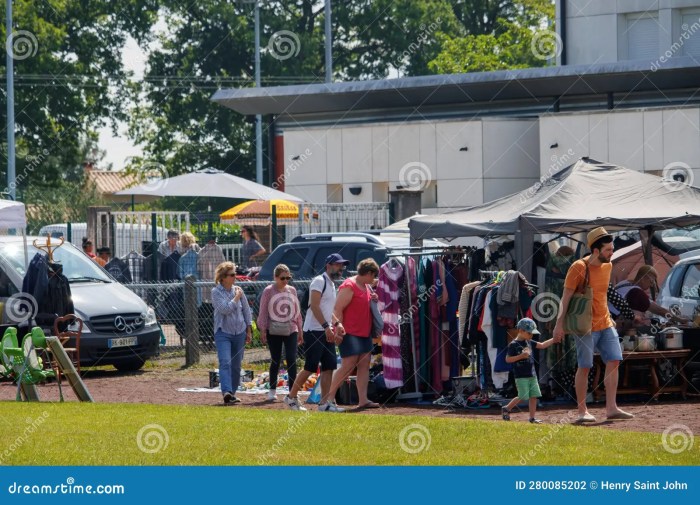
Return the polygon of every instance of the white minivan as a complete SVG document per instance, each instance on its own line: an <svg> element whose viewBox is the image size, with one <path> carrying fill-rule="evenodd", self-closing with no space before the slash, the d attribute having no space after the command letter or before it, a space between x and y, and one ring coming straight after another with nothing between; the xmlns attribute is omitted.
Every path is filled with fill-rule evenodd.
<svg viewBox="0 0 700 505"><path fill-rule="evenodd" d="M84 366L112 365L121 370L136 370L141 368L146 360L158 354L160 342L160 329L157 323L155 311L138 296L115 280L103 269L71 243L66 242L52 252L54 261L61 264L63 273L69 282L75 312L84 322L80 345L80 363ZM25 251L22 236L0 236L0 302L3 306L1 323L4 327L15 326L25 321L8 305L8 299L20 293L25 273ZM32 244L35 238L39 242L44 242L46 237L27 237L27 256L30 261L38 251ZM67 346L73 346L75 342L69 341Z"/></svg>

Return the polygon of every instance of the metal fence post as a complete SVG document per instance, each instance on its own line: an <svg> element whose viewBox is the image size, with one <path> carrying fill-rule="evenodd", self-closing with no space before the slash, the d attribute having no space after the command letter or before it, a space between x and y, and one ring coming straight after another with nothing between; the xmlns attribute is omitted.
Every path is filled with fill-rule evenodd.
<svg viewBox="0 0 700 505"><path fill-rule="evenodd" d="M188 274L185 278L184 291L184 308L185 324L186 346L186 367L200 362L199 342L197 295L195 284L196 277Z"/></svg>

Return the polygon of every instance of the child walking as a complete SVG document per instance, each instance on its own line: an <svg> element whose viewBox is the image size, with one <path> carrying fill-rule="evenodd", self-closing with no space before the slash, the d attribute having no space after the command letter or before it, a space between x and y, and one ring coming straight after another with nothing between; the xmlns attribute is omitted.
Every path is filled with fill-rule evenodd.
<svg viewBox="0 0 700 505"><path fill-rule="evenodd" d="M519 330L516 337L508 346L505 361L513 365L513 369L518 395L502 408L502 419L509 422L511 409L517 405L521 400L529 400L529 423L542 424L541 420L535 417L538 398L541 396L535 369L532 348L533 344L531 340L534 334L540 334L534 321L529 318L522 318L515 327ZM544 342L534 342L534 346L538 349L546 349L555 342L551 338Z"/></svg>

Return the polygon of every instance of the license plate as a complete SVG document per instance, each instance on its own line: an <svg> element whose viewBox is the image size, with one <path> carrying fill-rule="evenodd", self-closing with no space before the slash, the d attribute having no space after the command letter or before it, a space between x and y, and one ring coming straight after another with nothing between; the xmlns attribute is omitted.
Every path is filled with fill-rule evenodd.
<svg viewBox="0 0 700 505"><path fill-rule="evenodd" d="M138 339L137 337L123 337L121 338L116 338L108 340L108 347L111 348L124 347L137 345Z"/></svg>

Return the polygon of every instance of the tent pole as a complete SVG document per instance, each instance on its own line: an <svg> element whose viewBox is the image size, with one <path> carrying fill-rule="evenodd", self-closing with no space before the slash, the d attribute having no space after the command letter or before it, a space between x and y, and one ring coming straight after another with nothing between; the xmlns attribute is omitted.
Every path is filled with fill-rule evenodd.
<svg viewBox="0 0 700 505"><path fill-rule="evenodd" d="M654 233L654 228L650 224L644 228L640 230L640 236L642 247L642 251L644 259L644 262L646 265L653 266L653 256L652 245L651 241ZM652 299L656 300L656 289L653 284L650 289L651 291Z"/></svg>
<svg viewBox="0 0 700 505"><path fill-rule="evenodd" d="M515 232L514 243L517 269L528 279L532 279L534 243L534 230L530 224L521 217L519 220L520 225L518 230Z"/></svg>

